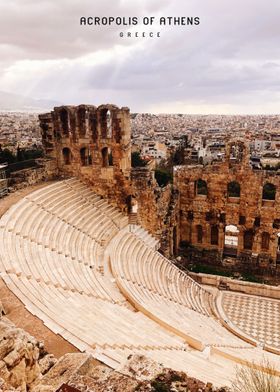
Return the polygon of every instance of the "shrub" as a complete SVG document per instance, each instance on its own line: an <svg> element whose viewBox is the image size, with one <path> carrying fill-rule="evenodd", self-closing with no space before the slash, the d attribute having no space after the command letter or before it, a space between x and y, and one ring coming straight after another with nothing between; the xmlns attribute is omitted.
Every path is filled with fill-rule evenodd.
<svg viewBox="0 0 280 392"><path fill-rule="evenodd" d="M280 392L280 379L277 375L275 368L270 364L268 360L264 360L261 365L261 366L269 370L264 372L255 368L253 366L244 366L237 368L235 378L232 382L232 392Z"/></svg>
<svg viewBox="0 0 280 392"><path fill-rule="evenodd" d="M132 167L134 168L138 167L142 167L146 166L147 162L143 159L141 157L140 153L136 151L131 154L131 159Z"/></svg>
<svg viewBox="0 0 280 392"><path fill-rule="evenodd" d="M158 185L162 187L166 186L169 182L172 182L172 175L168 170L161 168L157 168L155 171L155 177L158 184Z"/></svg>

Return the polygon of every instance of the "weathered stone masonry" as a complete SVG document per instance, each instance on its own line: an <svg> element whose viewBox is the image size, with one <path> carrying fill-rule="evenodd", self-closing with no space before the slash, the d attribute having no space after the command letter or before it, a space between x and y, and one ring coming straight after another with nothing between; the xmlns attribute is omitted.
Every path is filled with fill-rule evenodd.
<svg viewBox="0 0 280 392"><path fill-rule="evenodd" d="M248 147L239 143L232 143L227 146L226 159L222 163L204 166L184 166L176 168L174 182L179 192L180 216L179 228L180 232L180 240L190 246L190 254L193 261L197 258L211 263L218 263L227 258L234 264L247 267L251 270L255 268L262 268L274 271L280 267L280 236L280 179L276 171L252 170L249 164L249 158ZM232 148L237 149L239 145L239 153L232 156Z"/></svg>
<svg viewBox="0 0 280 392"><path fill-rule="evenodd" d="M131 158L131 136L129 108L119 108L113 105L102 105L98 107L86 105L77 106L64 106L56 108L50 113L39 116L45 150L48 155L56 159L58 167L61 173L79 176L92 185L98 194L108 198L110 202L124 209L126 208L125 200L129 193Z"/></svg>
<svg viewBox="0 0 280 392"><path fill-rule="evenodd" d="M128 108L119 108L114 105L102 105L98 107L87 105L65 106L56 108L49 114L39 115L44 147L47 155L56 160L60 176L78 176L92 186L96 192L124 211L136 215L136 221L161 240L161 249L165 255L172 256L176 254L180 242L188 245L190 258L214 264L224 261L250 269L263 269L273 272L280 268L280 179L276 172L259 170L255 171L250 168L248 147L242 142L228 143L225 160L217 164L185 166L176 167L174 174L174 187L170 185L160 189L155 181L153 171L148 168L131 168L131 137L130 114Z"/></svg>
<svg viewBox="0 0 280 392"><path fill-rule="evenodd" d="M177 198L171 186L160 188L154 178L154 172L148 168L136 169L131 168L131 135L130 114L128 108L119 108L114 105L102 105L97 107L90 105L81 105L79 106L64 106L55 108L51 113L44 114L39 116L44 148L47 155L56 160L60 176L78 176L94 188L96 193L108 199L112 204L117 206L123 211L129 213L137 211L136 221L161 240L165 238L162 242L162 251L167 255L172 255L178 245L173 240L173 235L178 238L175 234L176 228L175 207Z"/></svg>

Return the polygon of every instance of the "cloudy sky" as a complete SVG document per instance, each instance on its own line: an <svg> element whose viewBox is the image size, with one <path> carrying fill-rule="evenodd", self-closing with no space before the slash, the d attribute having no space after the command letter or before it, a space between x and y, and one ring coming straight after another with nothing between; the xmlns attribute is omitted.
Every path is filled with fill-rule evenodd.
<svg viewBox="0 0 280 392"><path fill-rule="evenodd" d="M120 106L129 106L133 112L150 112L211 113L225 114L236 113L280 113L280 0L79 0L0 0L0 90L17 94L22 94L38 99L50 99L66 104L93 103L114 103ZM79 26L80 16L136 16L141 20L143 16L200 16L200 26L165 27L161 26L105 27ZM119 38L120 31L160 32L161 38Z"/></svg>

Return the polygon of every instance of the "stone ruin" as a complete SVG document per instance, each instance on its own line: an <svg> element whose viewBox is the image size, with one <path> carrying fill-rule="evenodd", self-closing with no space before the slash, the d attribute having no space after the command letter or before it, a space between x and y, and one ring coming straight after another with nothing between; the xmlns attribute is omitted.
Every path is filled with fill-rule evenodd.
<svg viewBox="0 0 280 392"><path fill-rule="evenodd" d="M50 113L39 115L40 124L42 131L43 146L47 155L56 161L60 176L77 176L92 187L95 192L107 199L112 204L119 207L122 211L130 214L132 222L140 224L152 233L158 238L166 238L162 243L162 251L168 255L173 255L177 245L170 239L176 230L175 223L175 206L177 202L177 194L170 185L163 189L158 186L153 173L148 167L140 168L131 168L131 130L129 109L125 107L119 108L114 105L109 104L96 107L91 105L67 106L57 107Z"/></svg>
<svg viewBox="0 0 280 392"><path fill-rule="evenodd" d="M56 160L60 176L77 176L92 186L93 190L130 215L132 223L139 223L161 241L161 251L168 257L176 256L180 243L189 246L189 259L204 261L211 264L221 264L223 261L250 270L261 270L274 274L280 266L280 228L279 207L280 203L279 180L277 172L257 171L250 168L248 146L242 141L228 142L224 161L208 165L186 165L175 167L174 174L174 184L161 188L157 185L153 171L148 168L131 168L131 136L130 115L128 107L120 108L114 105L102 105L98 107L88 105L56 107L51 113L39 115L44 147L47 155Z"/></svg>
<svg viewBox="0 0 280 392"><path fill-rule="evenodd" d="M174 183L179 192L180 216L178 224L180 240L189 246L190 259L212 264L228 263L250 271L263 269L267 272L275 273L280 267L280 222L279 218L280 194L280 178L276 171L253 170L249 163L249 148L244 142L232 142L227 145L226 155L223 162L205 166L199 165L176 167Z"/></svg>

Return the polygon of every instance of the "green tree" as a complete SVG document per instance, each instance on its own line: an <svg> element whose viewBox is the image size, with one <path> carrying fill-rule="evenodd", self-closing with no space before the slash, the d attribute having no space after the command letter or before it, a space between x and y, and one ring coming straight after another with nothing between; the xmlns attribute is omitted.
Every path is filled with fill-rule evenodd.
<svg viewBox="0 0 280 392"><path fill-rule="evenodd" d="M147 165L147 162L142 158L141 157L140 152L136 151L131 154L132 167L134 168L139 167L143 167Z"/></svg>
<svg viewBox="0 0 280 392"><path fill-rule="evenodd" d="M173 178L172 173L168 170L164 168L157 168L155 171L155 177L157 182L159 186L163 187L167 185L168 183L172 182Z"/></svg>

